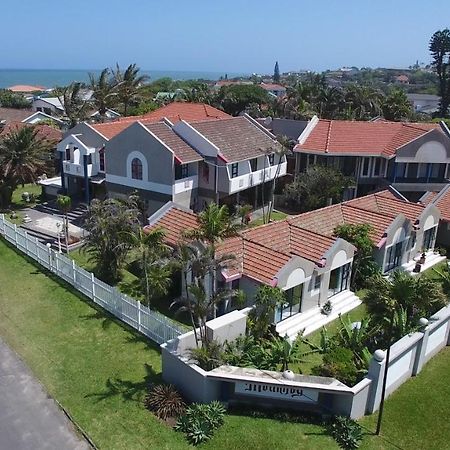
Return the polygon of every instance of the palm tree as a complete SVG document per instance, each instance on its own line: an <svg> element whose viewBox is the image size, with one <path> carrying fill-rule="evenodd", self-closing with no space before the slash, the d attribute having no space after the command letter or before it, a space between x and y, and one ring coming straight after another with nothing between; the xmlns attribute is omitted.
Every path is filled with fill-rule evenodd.
<svg viewBox="0 0 450 450"><path fill-rule="evenodd" d="M446 29L440 30L434 33L429 44L429 50L433 58L433 65L437 74L439 82L439 93L441 97L440 106L440 117L445 117L447 114L450 101L450 76L448 72L449 66L450 44L450 31L447 27Z"/></svg>
<svg viewBox="0 0 450 450"><path fill-rule="evenodd" d="M12 129L0 142L0 189L2 193L2 197L5 209L10 204L12 194L18 185L37 181L38 176L45 171L49 157L51 153L51 144L38 136L38 130L30 126L23 126L25 127Z"/></svg>
<svg viewBox="0 0 450 450"><path fill-rule="evenodd" d="M346 88L344 99L351 117L352 118L358 120L367 120L379 115L381 111L382 94L371 86L354 84L350 84Z"/></svg>
<svg viewBox="0 0 450 450"><path fill-rule="evenodd" d="M411 105L408 99L404 90L400 89L394 89L384 100L382 105L383 115L385 119L393 121L399 121L407 119L411 116Z"/></svg>
<svg viewBox="0 0 450 450"><path fill-rule="evenodd" d="M141 268L144 276L141 280L143 287L146 305L149 305L151 297L157 297L166 294L170 285L171 280L170 276L171 272L166 259L169 254L170 248L164 243L165 233L164 229L158 228L144 231L140 226L134 232L126 234L130 239L132 247L138 250L140 257Z"/></svg>
<svg viewBox="0 0 450 450"><path fill-rule="evenodd" d="M113 74L118 87L118 96L124 107L124 115L127 116L129 107L136 99L138 95L139 89L143 83L150 78L146 75L139 75L140 69L135 63L129 65L123 73L117 63L116 70L113 70Z"/></svg>
<svg viewBox="0 0 450 450"><path fill-rule="evenodd" d="M90 73L89 75L90 83L90 88L93 92L92 97L92 101L99 113L100 121L103 122L105 118L107 110L115 105L118 101L117 94L117 85L114 79L110 77L110 69L104 68L97 79L94 74Z"/></svg>
<svg viewBox="0 0 450 450"><path fill-rule="evenodd" d="M57 200L57 205L59 209L63 212L64 220L64 227L66 250L67 255L69 252L69 229L68 212L70 211L72 203L71 197L63 195L58 195Z"/></svg>
<svg viewBox="0 0 450 450"><path fill-rule="evenodd" d="M88 102L82 97L82 84L79 82L74 82L65 87L54 88L55 93L62 105L65 115L69 121L69 128L73 127L80 122L87 118L88 106Z"/></svg>

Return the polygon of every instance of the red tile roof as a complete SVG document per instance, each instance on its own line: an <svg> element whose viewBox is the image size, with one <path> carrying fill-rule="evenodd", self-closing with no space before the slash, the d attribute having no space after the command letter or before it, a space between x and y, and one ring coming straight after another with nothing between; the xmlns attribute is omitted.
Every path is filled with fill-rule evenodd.
<svg viewBox="0 0 450 450"><path fill-rule="evenodd" d="M168 210L154 223L145 227L144 226L144 231L156 228L163 228L166 232L166 242L170 245L174 246L178 244L186 230L198 228L197 215L191 212L173 206Z"/></svg>
<svg viewBox="0 0 450 450"><path fill-rule="evenodd" d="M10 122L21 122L30 116L34 113L31 109L22 109L8 108L4 108L0 107L0 122L5 121L7 125Z"/></svg>
<svg viewBox="0 0 450 450"><path fill-rule="evenodd" d="M356 121L324 120L320 119L311 131L304 143L295 145L294 151L301 152L319 152L331 154L348 154L382 156L389 157L395 155L397 149L434 129L442 130L439 124L421 123L410 123L379 121L370 122Z"/></svg>
<svg viewBox="0 0 450 450"><path fill-rule="evenodd" d="M58 129L56 129L48 125L42 124L29 124L21 122L11 122L3 128L0 133L0 137L4 137L12 131L16 131L24 127L34 127L37 131L37 136L51 143L55 143L59 142L62 138L62 132Z"/></svg>
<svg viewBox="0 0 450 450"><path fill-rule="evenodd" d="M260 156L268 152L273 152L281 146L275 139L270 137L269 132L261 129L246 117L243 116L213 121L190 122L190 125L204 136L218 148L220 153L227 162L231 162L240 161Z"/></svg>
<svg viewBox="0 0 450 450"><path fill-rule="evenodd" d="M227 114L209 105L199 103L173 102L152 112L139 116L134 116L124 117L112 122L97 124L91 126L108 139L110 139L125 129L133 123L139 121L144 124L159 122L166 118L173 123L183 120L187 121L212 120L227 118L232 117Z"/></svg>
<svg viewBox="0 0 450 450"><path fill-rule="evenodd" d="M260 86L264 89L269 91L273 90L278 91L282 90L286 90L286 87L283 86L279 84L273 83L261 83Z"/></svg>
<svg viewBox="0 0 450 450"><path fill-rule="evenodd" d="M9 90L13 92L24 93L30 93L44 91L46 88L42 86L22 85L15 85L7 88Z"/></svg>
<svg viewBox="0 0 450 450"><path fill-rule="evenodd" d="M441 214L441 220L446 222L450 222L450 185L445 186L439 193L431 192L423 199L421 203L425 206L432 203L440 210Z"/></svg>

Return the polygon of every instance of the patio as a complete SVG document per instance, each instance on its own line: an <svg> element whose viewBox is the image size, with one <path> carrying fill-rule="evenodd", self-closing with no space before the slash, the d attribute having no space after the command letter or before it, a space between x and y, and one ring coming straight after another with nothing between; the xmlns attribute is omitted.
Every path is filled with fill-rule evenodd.
<svg viewBox="0 0 450 450"><path fill-rule="evenodd" d="M421 265L421 272L414 272L414 267L415 269L416 263L420 260L421 256L420 254L412 260L406 263L401 266L402 270L409 272L410 274L414 276L434 266L447 259L446 256L442 256L438 253L436 253L432 250L430 250L425 253L425 263Z"/></svg>

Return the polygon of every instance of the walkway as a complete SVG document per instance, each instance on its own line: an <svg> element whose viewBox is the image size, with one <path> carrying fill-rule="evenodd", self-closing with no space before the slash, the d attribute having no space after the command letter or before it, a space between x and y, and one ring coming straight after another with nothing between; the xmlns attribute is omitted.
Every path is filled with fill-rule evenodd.
<svg viewBox="0 0 450 450"><path fill-rule="evenodd" d="M86 450L91 447L81 438L76 435L73 426L54 401L50 398L38 381L34 378L29 370L14 352L0 339L0 449L23 450Z"/></svg>

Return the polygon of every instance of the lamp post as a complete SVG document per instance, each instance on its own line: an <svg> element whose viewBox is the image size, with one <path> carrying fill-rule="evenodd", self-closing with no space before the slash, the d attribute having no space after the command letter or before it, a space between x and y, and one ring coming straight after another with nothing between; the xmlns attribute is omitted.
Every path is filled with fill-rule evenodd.
<svg viewBox="0 0 450 450"><path fill-rule="evenodd" d="M62 254L61 241L61 231L60 229L62 225L62 223L58 222L56 224L57 230L58 248L58 253Z"/></svg>

